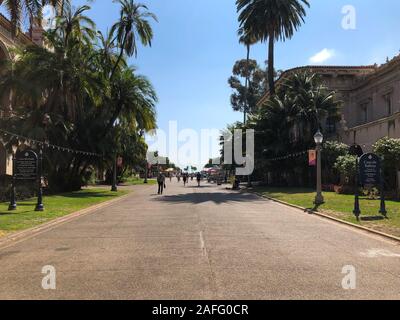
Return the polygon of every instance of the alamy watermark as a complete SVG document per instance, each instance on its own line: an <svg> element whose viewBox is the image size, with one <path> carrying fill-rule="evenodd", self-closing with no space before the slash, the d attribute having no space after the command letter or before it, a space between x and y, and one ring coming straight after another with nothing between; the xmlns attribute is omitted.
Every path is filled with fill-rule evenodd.
<svg viewBox="0 0 400 320"><path fill-rule="evenodd" d="M342 268L342 274L345 274L345 276L342 280L342 288L345 290L355 290L356 288L357 275L356 274L356 269L354 266L350 265L347 265Z"/></svg>
<svg viewBox="0 0 400 320"><path fill-rule="evenodd" d="M41 284L43 289L46 290L56 290L56 271L55 267L50 265L47 265L43 267L41 272L45 275L42 279L42 283Z"/></svg>
<svg viewBox="0 0 400 320"><path fill-rule="evenodd" d="M245 130L237 129L232 132L228 131L221 131L217 129L202 129L199 131L192 129L185 129L178 131L178 125L177 121L170 121L169 126L168 133L160 129L149 133L148 142L150 152L148 153L147 158L148 162L152 164L166 164L166 156L172 162L179 165L198 164L207 164L211 158L214 165L230 165L234 164L237 166L236 175L251 175L254 170L254 141L255 137L254 130ZM218 156L214 153L222 151L222 153ZM154 151L158 152L157 156Z"/></svg>
<svg viewBox="0 0 400 320"><path fill-rule="evenodd" d="M344 30L355 30L357 27L357 15L356 8L352 5L345 5L347 6L343 6L342 11L343 16L341 25Z"/></svg>

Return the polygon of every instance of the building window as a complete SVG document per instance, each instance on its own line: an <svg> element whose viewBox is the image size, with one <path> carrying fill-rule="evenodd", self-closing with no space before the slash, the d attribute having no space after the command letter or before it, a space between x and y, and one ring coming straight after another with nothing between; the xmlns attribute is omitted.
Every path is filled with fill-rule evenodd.
<svg viewBox="0 0 400 320"><path fill-rule="evenodd" d="M329 117L326 122L326 131L328 134L332 134L336 133L336 119L331 117Z"/></svg>
<svg viewBox="0 0 400 320"><path fill-rule="evenodd" d="M383 96L384 101L385 105L385 109L387 113L388 116L390 116L394 113L393 112L392 98L391 94L387 94Z"/></svg>
<svg viewBox="0 0 400 320"><path fill-rule="evenodd" d="M368 103L364 103L360 105L361 116L360 119L360 124L367 123L368 121Z"/></svg>

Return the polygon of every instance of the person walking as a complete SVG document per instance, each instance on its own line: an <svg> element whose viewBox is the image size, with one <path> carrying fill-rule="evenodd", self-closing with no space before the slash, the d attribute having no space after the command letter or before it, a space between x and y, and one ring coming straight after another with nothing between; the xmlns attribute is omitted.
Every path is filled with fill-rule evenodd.
<svg viewBox="0 0 400 320"><path fill-rule="evenodd" d="M162 195L165 187L166 187L165 182L165 177L163 173L161 172L160 171L157 178L158 186L158 194L161 195Z"/></svg>
<svg viewBox="0 0 400 320"><path fill-rule="evenodd" d="M184 173L183 178L184 185L185 187L188 179L188 176L185 174Z"/></svg>
<svg viewBox="0 0 400 320"><path fill-rule="evenodd" d="M201 180L201 176L200 171L198 174L197 172L196 180L197 178L198 187L200 187Z"/></svg>

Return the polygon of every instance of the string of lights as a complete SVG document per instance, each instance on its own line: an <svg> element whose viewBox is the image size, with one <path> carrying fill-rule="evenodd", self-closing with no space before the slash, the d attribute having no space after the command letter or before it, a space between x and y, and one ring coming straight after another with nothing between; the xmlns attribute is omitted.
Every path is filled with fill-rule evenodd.
<svg viewBox="0 0 400 320"><path fill-rule="evenodd" d="M103 157L103 155L86 151L76 150L69 148L51 144L43 141L41 141L27 137L14 133L10 132L6 130L0 129L0 133L2 133L5 137L9 136L13 138L17 138L25 141L29 144L33 145L37 145L41 147L44 147L63 152L66 152L76 154L89 156L96 157Z"/></svg>
<svg viewBox="0 0 400 320"><path fill-rule="evenodd" d="M280 161L290 159L297 158L302 156L308 154L309 151L307 150L308 151L304 151L291 154L280 157L268 159L265 161Z"/></svg>

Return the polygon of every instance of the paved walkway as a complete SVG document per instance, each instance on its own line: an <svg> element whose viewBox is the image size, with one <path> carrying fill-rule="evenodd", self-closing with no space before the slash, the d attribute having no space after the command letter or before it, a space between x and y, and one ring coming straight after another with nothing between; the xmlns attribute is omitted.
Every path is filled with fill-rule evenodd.
<svg viewBox="0 0 400 320"><path fill-rule="evenodd" d="M182 184L168 182L166 194L162 196L155 195L156 186L136 187L132 196L106 208L61 225L34 237L0 250L0 299L285 299L383 299L400 299L400 246L351 228L298 211L252 195L228 191L223 188L207 184L200 188L192 186L184 188ZM57 273L57 289L48 291L42 289L42 268L45 264L55 266ZM341 285L343 277L342 268L347 265L355 266L357 274L357 290L344 290Z"/></svg>

